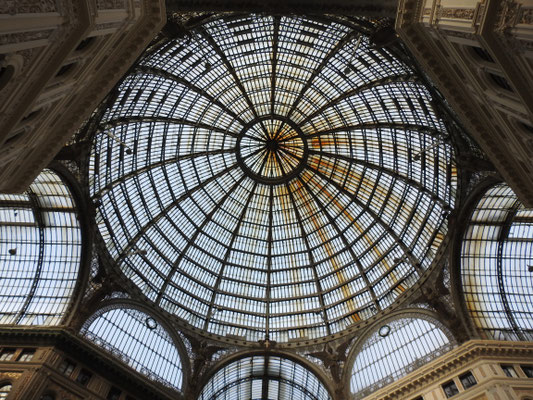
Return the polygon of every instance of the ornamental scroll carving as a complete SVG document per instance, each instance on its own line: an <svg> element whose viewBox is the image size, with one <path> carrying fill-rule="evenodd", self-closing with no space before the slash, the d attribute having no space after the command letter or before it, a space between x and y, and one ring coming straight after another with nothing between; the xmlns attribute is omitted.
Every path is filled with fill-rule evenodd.
<svg viewBox="0 0 533 400"><path fill-rule="evenodd" d="M472 20L474 16L475 9L471 8L440 8L438 12L438 17L441 18L464 19L468 20Z"/></svg>
<svg viewBox="0 0 533 400"><path fill-rule="evenodd" d="M533 25L533 8L528 8L526 9L521 9L521 13L520 11L519 16L518 23L520 24Z"/></svg>
<svg viewBox="0 0 533 400"><path fill-rule="evenodd" d="M513 0L506 0L501 2L501 6L498 13L497 22L495 26L495 30L504 33L508 33L509 30L516 25L519 19L520 9L520 5Z"/></svg>
<svg viewBox="0 0 533 400"><path fill-rule="evenodd" d="M6 14L13 15L23 13L43 13L58 12L56 0L41 0L37 1L33 0L5 0L0 2L0 14Z"/></svg>
<svg viewBox="0 0 533 400"><path fill-rule="evenodd" d="M0 378L4 379L8 379L12 382L16 381L22 374L23 373L15 372L4 372L0 373Z"/></svg>

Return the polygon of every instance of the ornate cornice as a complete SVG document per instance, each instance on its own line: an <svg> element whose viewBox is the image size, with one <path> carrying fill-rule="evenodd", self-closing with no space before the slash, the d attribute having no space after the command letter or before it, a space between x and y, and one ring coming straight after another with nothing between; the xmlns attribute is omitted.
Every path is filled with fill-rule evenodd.
<svg viewBox="0 0 533 400"><path fill-rule="evenodd" d="M403 398L420 390L447 377L449 373L456 371L477 361L491 359L497 360L503 358L522 358L529 361L533 358L533 342L512 342L480 340L473 340L467 342L412 373L398 380L394 383L378 391L367 397L367 399L371 399L390 400Z"/></svg>
<svg viewBox="0 0 533 400"><path fill-rule="evenodd" d="M111 381L121 382L132 392L138 393L141 398L147 398L155 400L181 399L177 392L166 389L162 385L150 381L141 374L112 357L105 351L81 338L70 331L60 328L51 328L3 327L0 330L0 344L11 346L47 346L54 347L66 353L70 356L82 362L100 375Z"/></svg>
<svg viewBox="0 0 533 400"><path fill-rule="evenodd" d="M394 17L396 12L396 1L392 0L365 0L361 1L341 0L331 0L327 1L319 0L287 0L283 1L263 0L167 0L167 9L171 12L186 12L209 11L213 12L224 11L249 12L261 12L287 14L335 14L365 16Z"/></svg>

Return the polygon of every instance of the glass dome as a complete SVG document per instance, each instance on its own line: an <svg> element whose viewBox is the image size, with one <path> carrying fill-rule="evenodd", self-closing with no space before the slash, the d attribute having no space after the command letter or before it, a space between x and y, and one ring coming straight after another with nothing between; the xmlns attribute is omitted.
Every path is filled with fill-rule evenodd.
<svg viewBox="0 0 533 400"><path fill-rule="evenodd" d="M366 20L230 15L208 19L181 38L163 40L152 46L123 80L100 120L89 164L92 196L97 205L97 220L102 238L119 268L150 300L202 332L254 341L266 339L281 341L324 337L336 333L385 309L412 286L430 266L447 232L446 213L455 205L456 171L451 141L444 123L435 115L433 97L410 66L392 50L373 48L368 37L376 27Z"/></svg>

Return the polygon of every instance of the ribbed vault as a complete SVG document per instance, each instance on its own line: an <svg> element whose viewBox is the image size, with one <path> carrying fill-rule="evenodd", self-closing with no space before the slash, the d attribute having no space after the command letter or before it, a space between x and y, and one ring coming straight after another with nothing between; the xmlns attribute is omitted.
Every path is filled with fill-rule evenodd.
<svg viewBox="0 0 533 400"><path fill-rule="evenodd" d="M253 341L268 339L282 342L295 339L324 337L341 331L384 310L416 283L431 265L447 231L446 213L455 205L456 171L451 140L444 123L436 116L432 96L411 67L392 50L372 48L368 35L376 28L372 21L256 15L234 16L208 19L181 38L165 40L146 53L119 86L117 99L103 114L94 142L89 168L91 195L97 203L97 223L110 255L123 272L150 300L203 332L241 337Z"/></svg>

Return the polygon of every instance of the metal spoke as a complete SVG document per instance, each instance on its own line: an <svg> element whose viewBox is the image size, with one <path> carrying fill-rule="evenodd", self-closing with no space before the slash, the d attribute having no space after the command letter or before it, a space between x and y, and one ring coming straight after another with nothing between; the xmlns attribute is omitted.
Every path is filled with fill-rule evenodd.
<svg viewBox="0 0 533 400"><path fill-rule="evenodd" d="M244 216L248 208L257 187L259 183L255 182L245 203L240 213L238 220L227 247L220 270L218 273L217 279L213 288L212 294L203 329L207 331L209 322L212 316L214 306L217 293L219 293L219 288L227 266L229 261L229 257L233 249L233 245L239 233L241 225L244 219Z"/></svg>
<svg viewBox="0 0 533 400"><path fill-rule="evenodd" d="M210 45L222 61L233 78L235 83L241 92L247 104L254 115L257 120L259 116L252 101L250 99L247 92L235 71L232 65L218 44L211 36L206 29L201 29L200 32ZM267 132L266 128L261 119L261 124L265 132Z"/></svg>
<svg viewBox="0 0 533 400"><path fill-rule="evenodd" d="M345 161L352 164L356 164L368 168L383 172L393 178L401 181L410 186L416 188L420 192L427 194L434 201L440 203L443 208L447 208L449 206L444 199L438 197L426 187L417 181L388 168L363 160L323 151L309 150L309 153L314 155L335 158Z"/></svg>
<svg viewBox="0 0 533 400"><path fill-rule="evenodd" d="M370 206L364 203L354 194L349 191L338 183L332 180L330 180L319 170L315 169L308 165L307 168L311 171L319 176L326 181L328 181L339 191L347 195L350 199L367 213L392 237L397 244L401 247L405 254L411 254L411 249L403 243L401 239L387 223L382 219L380 215L373 211Z"/></svg>
<svg viewBox="0 0 533 400"><path fill-rule="evenodd" d="M315 79L327 64L338 52L341 48L353 38L358 32L351 30L342 37L338 42L322 60L321 62L313 72L300 92L297 98L294 102L286 116L287 121L289 119L303 97L306 91L310 88L312 84Z"/></svg>
<svg viewBox="0 0 533 400"><path fill-rule="evenodd" d="M230 149L225 149L186 154L157 162L152 164L148 164L138 169L123 175L118 179L101 188L101 189L92 196L92 200L97 200L111 191L115 187L125 182L130 179L137 177L144 173L159 167L165 166L165 165L177 163L184 160L205 156L204 157L215 155L235 153L236 149L232 148Z"/></svg>
<svg viewBox="0 0 533 400"><path fill-rule="evenodd" d="M129 241L127 246L122 251L117 258L116 262L119 264L128 254L131 250L135 248L138 240L143 237L150 228L158 223L160 219L164 217L178 204L199 190L204 188L210 183L215 181L225 174L238 167L238 163L236 163L217 173L186 192L166 206L165 209L156 215L145 225L140 229L134 237Z"/></svg>
<svg viewBox="0 0 533 400"><path fill-rule="evenodd" d="M200 225L198 225L194 232L188 240L186 246L182 250L174 263L161 288L155 302L159 304L165 293L167 287L172 280L172 278L178 270L180 263L185 256L190 247L194 246L196 238L201 234L208 223L211 222L214 215L229 197L234 190L240 185L245 178L244 174L224 195L213 208L210 213L205 216L205 218Z"/></svg>
<svg viewBox="0 0 533 400"><path fill-rule="evenodd" d="M358 255L354 251L351 245L338 225L336 221L330 214L327 208L325 207L317 196L303 179L299 177L300 182L311 196L316 205L322 210L322 214L327 218L330 224L335 230L350 254L358 270L360 275L363 279L370 294L377 311L381 310L377 297L363 267L360 263ZM339 282L340 286L347 283L345 282Z"/></svg>
<svg viewBox="0 0 533 400"><path fill-rule="evenodd" d="M227 106L208 93L203 89L193 84L189 81L163 70L157 68L145 66L138 66L137 70L144 73L160 76L166 79L171 80L182 85L183 85L192 91L201 95L207 99L212 103L216 105L226 112L227 114L231 116L244 126L247 123Z"/></svg>
<svg viewBox="0 0 533 400"><path fill-rule="evenodd" d="M316 292L318 296L321 307L321 312L323 316L326 329L328 335L331 334L330 322L328 316L327 312L327 308L324 299L323 290L319 275L317 271L316 262L309 243L308 234L305 230L300 212L297 205L295 200L294 195L288 182L286 182L286 186L288 194L296 216L301 234L302 240L304 241L309 259L310 265L313 271L314 281L317 290Z"/></svg>
<svg viewBox="0 0 533 400"><path fill-rule="evenodd" d="M305 119L300 122L300 126L304 126L309 121L329 108L348 98L374 88L388 85L392 83L417 82L419 78L411 74L404 74L381 78L364 84L346 92L336 98L331 100L327 103L307 116Z"/></svg>

